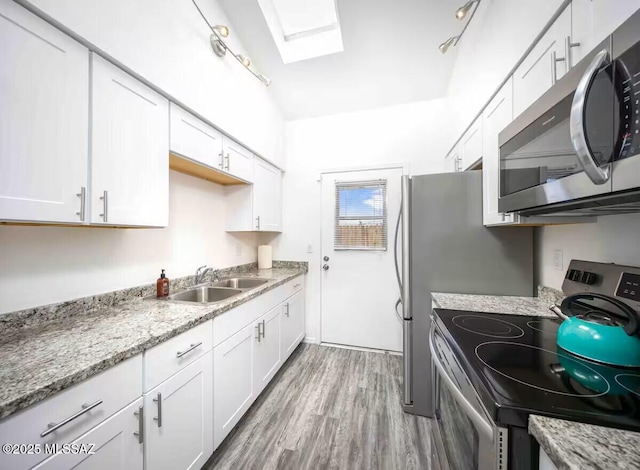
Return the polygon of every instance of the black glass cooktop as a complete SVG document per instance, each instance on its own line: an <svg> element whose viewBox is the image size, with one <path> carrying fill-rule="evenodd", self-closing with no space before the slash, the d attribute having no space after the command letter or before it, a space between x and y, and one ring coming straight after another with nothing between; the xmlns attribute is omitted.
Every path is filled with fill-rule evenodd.
<svg viewBox="0 0 640 470"><path fill-rule="evenodd" d="M477 391L484 405L498 425L512 425L525 427L530 413L640 431L640 369L620 368L597 363L577 357L557 347L556 336L560 321L552 318L470 312L436 309L436 323Z"/></svg>

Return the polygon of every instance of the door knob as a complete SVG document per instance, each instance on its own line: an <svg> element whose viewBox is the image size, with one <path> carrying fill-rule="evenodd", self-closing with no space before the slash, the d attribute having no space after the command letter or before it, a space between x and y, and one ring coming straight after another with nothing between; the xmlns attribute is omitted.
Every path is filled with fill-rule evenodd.
<svg viewBox="0 0 640 470"><path fill-rule="evenodd" d="M326 271L327 270L329 269L329 265L328 264L324 264L322 267L322 269Z"/></svg>
<svg viewBox="0 0 640 470"><path fill-rule="evenodd" d="M328 256L324 256L323 259L325 262L329 261L329 257Z"/></svg>

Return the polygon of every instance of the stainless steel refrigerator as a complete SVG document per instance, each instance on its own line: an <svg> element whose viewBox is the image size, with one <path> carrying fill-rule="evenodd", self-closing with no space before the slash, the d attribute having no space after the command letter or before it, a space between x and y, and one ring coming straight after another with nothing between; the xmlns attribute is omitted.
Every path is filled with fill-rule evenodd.
<svg viewBox="0 0 640 470"><path fill-rule="evenodd" d="M532 296L534 292L533 271L533 236L531 227L505 227L487 228L482 225L482 171L465 172L403 177L402 184L402 206L396 227L396 266L401 295L396 307L400 307L403 324L403 372L404 408L406 412L424 416L433 416L431 377L431 361L428 343L432 305L431 292ZM397 252L401 244L401 255Z"/></svg>

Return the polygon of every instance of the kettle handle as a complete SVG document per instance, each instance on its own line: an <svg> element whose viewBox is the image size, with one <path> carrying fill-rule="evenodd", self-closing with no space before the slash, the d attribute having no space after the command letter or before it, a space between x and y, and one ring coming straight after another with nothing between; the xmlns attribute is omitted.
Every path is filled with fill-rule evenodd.
<svg viewBox="0 0 640 470"><path fill-rule="evenodd" d="M561 312L566 316L574 316L570 309L570 305L575 301L581 299L593 300L596 299L602 300L616 306L624 315L627 318L628 322L623 328L627 335L632 336L639 333L640 323L639 314L631 307L617 299L605 295L594 293L579 293L566 297L562 302L560 308Z"/></svg>

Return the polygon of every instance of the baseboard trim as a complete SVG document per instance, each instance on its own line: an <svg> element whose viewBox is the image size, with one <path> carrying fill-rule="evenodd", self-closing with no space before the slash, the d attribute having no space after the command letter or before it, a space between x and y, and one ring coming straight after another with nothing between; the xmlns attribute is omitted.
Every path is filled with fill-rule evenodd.
<svg viewBox="0 0 640 470"><path fill-rule="evenodd" d="M312 337L305 337L302 342L308 344L320 344L320 341Z"/></svg>
<svg viewBox="0 0 640 470"><path fill-rule="evenodd" d="M401 356L402 354L401 352L370 348L360 347L355 346L324 342L314 343L323 346L344 349L355 350L359 351L376 353L383 354L397 355Z"/></svg>

